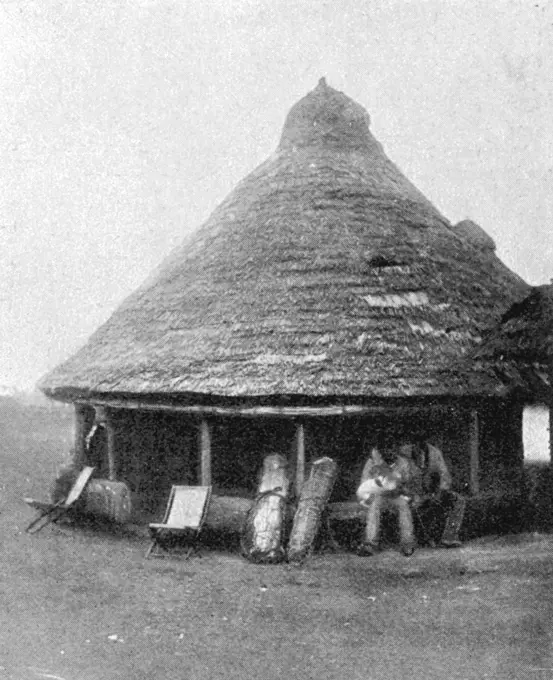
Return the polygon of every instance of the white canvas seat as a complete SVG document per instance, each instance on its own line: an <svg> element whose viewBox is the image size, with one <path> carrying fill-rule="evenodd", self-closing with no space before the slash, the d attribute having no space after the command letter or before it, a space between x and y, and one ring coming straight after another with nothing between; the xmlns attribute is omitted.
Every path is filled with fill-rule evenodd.
<svg viewBox="0 0 553 680"><path fill-rule="evenodd" d="M188 538L190 543L186 556L187 560L195 547L205 519L211 495L211 486L182 486L174 485L171 489L163 522L149 524L149 529L152 541L145 556L163 556L164 543L171 534Z"/></svg>

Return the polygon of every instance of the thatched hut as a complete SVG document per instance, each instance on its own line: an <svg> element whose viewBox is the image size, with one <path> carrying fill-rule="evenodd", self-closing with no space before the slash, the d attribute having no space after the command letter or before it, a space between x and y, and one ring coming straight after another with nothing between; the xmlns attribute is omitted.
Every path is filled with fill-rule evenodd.
<svg viewBox="0 0 553 680"><path fill-rule="evenodd" d="M521 464L521 411L502 382L492 373L467 366L466 358L479 342L483 331L498 320L505 309L526 294L528 286L496 257L492 240L474 223L453 226L389 159L369 129L370 119L365 109L321 80L316 88L291 108L276 152L242 181L202 226L166 259L76 354L45 377L39 386L49 397L76 404L76 458L88 456L85 442L99 407L106 424L105 456L96 459L108 477L125 480L145 510L152 510L172 482L213 484L215 494L253 495L257 474L266 453L287 454L296 487L301 485L309 461L328 454L341 468L334 499L345 500L353 494L364 455L363 442L387 446L403 432L419 431L444 449L458 487L479 494L495 487L499 475L507 486L515 481Z"/></svg>
<svg viewBox="0 0 553 680"><path fill-rule="evenodd" d="M549 439L550 459L553 457L553 284L535 287L523 300L512 305L503 315L498 325L486 334L482 343L474 355L476 361L489 370L493 371L498 378L511 387L512 391L517 393L519 400L525 404L549 406Z"/></svg>

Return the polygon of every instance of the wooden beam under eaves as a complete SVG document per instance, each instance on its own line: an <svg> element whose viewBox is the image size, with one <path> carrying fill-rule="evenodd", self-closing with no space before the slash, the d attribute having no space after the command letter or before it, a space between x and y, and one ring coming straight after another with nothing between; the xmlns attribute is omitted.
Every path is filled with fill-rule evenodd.
<svg viewBox="0 0 553 680"><path fill-rule="evenodd" d="M378 415L394 415L401 416L430 414L449 412L450 405L423 404L406 406L376 405L372 406L366 405L295 406L259 406L245 407L166 404L132 399L118 399L107 397L106 398L78 399L76 403L88 404L96 406L105 406L113 408L182 413L193 415L207 416L272 417L288 417L293 418L308 417L349 416Z"/></svg>

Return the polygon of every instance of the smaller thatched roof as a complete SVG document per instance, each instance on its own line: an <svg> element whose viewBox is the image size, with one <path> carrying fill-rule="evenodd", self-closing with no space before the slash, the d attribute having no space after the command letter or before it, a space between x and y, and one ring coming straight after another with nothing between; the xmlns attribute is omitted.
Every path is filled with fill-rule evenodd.
<svg viewBox="0 0 553 680"><path fill-rule="evenodd" d="M457 223L453 228L456 233L468 243L474 247L486 251L494 252L496 249L496 245L494 241L480 225L469 219L465 219Z"/></svg>
<svg viewBox="0 0 553 680"><path fill-rule="evenodd" d="M533 289L531 293L520 302L513 304L505 313L497 326L484 336L482 344L475 354L476 360L492 368L503 381L520 386L534 396L540 398L553 395L553 285L543 285Z"/></svg>

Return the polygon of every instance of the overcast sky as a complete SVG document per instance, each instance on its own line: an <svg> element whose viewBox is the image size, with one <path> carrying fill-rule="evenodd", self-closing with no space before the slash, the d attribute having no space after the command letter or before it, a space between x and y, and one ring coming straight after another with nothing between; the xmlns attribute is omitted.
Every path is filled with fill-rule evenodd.
<svg viewBox="0 0 553 680"><path fill-rule="evenodd" d="M41 375L78 348L191 228L197 228L236 183L275 149L287 111L325 75L329 84L362 104L371 114L372 131L401 169L453 223L470 216L495 239L500 257L531 284L548 283L553 276L553 8L552 2L495 1L258 0L100 1L0 0L0 383L31 387Z"/></svg>

